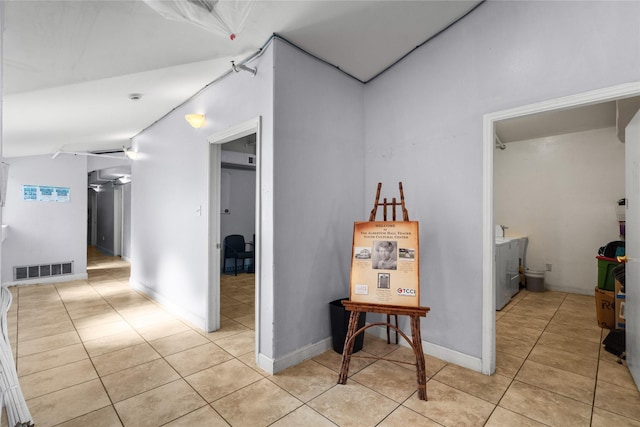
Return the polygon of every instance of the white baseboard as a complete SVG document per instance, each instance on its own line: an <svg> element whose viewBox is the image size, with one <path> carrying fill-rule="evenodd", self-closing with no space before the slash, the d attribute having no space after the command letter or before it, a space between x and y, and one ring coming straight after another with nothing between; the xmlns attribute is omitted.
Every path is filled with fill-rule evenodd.
<svg viewBox="0 0 640 427"><path fill-rule="evenodd" d="M450 349L422 340L422 344L424 353L442 360L479 372L481 372L481 359ZM387 339L386 328L377 325L366 330L365 332L385 340ZM401 337L399 337L399 344L410 349L410 345ZM403 331L411 339L412 337L410 333Z"/></svg>
<svg viewBox="0 0 640 427"><path fill-rule="evenodd" d="M306 360L319 355L332 348L332 338L330 337L321 341L307 346L293 352L283 357L275 359L273 367L273 372L276 373L281 371L289 367L294 366Z"/></svg>
<svg viewBox="0 0 640 427"><path fill-rule="evenodd" d="M88 280L88 274L86 273L81 274L61 275L45 277L40 277L36 279L28 279L4 283L1 285L7 287L12 286L19 286L37 284L49 284L67 282L82 280Z"/></svg>
<svg viewBox="0 0 640 427"><path fill-rule="evenodd" d="M330 337L315 343L307 346L288 354L288 355L275 359L269 358L261 354L258 357L258 364L260 368L272 374L282 371L290 367L294 366L319 355L332 348L332 338Z"/></svg>
<svg viewBox="0 0 640 427"><path fill-rule="evenodd" d="M546 290L551 291L567 293L594 296L594 288L588 289L588 290L583 288L558 286L546 284Z"/></svg>
<svg viewBox="0 0 640 427"><path fill-rule="evenodd" d="M262 369L270 374L274 374L273 368L274 366L274 359L268 357L263 354L259 353L258 356L257 365Z"/></svg>
<svg viewBox="0 0 640 427"><path fill-rule="evenodd" d="M300 363L323 353L332 348L332 338L330 337L293 352L283 357L275 359L269 358L261 354L258 357L258 364L261 369L273 374ZM429 355L445 361L451 363L479 372L481 372L481 359L422 340L423 352ZM367 329L366 333L370 334L378 338L386 340L386 328L379 326ZM398 344L408 348L411 346L401 337ZM411 338L411 335L407 333L407 337Z"/></svg>
<svg viewBox="0 0 640 427"><path fill-rule="evenodd" d="M129 280L129 284L132 289L139 291L143 293L155 301L168 311L180 317L189 322L193 325L203 330L206 330L205 323L205 319L175 304L169 299L158 293L154 290L131 278Z"/></svg>

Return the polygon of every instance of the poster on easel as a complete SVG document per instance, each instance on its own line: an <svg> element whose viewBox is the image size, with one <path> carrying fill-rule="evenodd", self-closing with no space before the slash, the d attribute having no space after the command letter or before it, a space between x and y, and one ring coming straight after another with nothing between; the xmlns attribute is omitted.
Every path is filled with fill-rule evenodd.
<svg viewBox="0 0 640 427"><path fill-rule="evenodd" d="M369 221L355 223L354 228L351 270L351 281L350 300L355 302L412 307L420 306L419 287L419 237L417 221Z"/></svg>

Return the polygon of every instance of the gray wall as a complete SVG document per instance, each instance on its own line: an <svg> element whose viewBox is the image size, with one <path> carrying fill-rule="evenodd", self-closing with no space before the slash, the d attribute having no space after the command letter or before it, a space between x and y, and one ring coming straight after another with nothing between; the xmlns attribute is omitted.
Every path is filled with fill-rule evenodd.
<svg viewBox="0 0 640 427"><path fill-rule="evenodd" d="M506 2L491 1L483 4L457 24L410 55L388 72L367 85L365 93L366 188L371 188L379 181L391 183L403 180L410 217L421 222L421 303L433 309L422 322L424 339L433 344L476 358L481 356L482 318L483 114L628 82L640 80L640 2L546 2L528 1Z"/></svg>
<svg viewBox="0 0 640 427"><path fill-rule="evenodd" d="M215 133L257 117L262 116L262 143L265 148L257 154L261 165L263 187L268 194L272 181L272 137L273 79L272 48L267 48L262 57L251 63L251 67L258 66L259 72L254 78L248 73L234 73L210 86L133 139L133 149L138 152L138 159L132 163L131 228L131 284L170 306L173 310L196 325L204 329L206 322L207 286L209 281L208 260L209 247L208 204L209 136ZM272 280L267 271L261 281L261 298L266 308L260 311L261 331L255 334L264 338L260 343L260 351L270 357L272 350ZM203 111L207 118L204 127L194 130L184 119L184 114ZM273 230L269 227L263 231L265 269L269 270ZM265 194L262 202L269 211L272 204L269 195Z"/></svg>
<svg viewBox="0 0 640 427"><path fill-rule="evenodd" d="M353 221L365 218L363 187L364 165L362 85L333 68L319 62L277 39L254 64L260 70L255 78L245 73L234 74L214 84L134 139L134 149L139 152L139 159L132 163L132 284L162 301L169 302L184 316L196 324L204 324L207 275L208 215L206 182L207 136L257 116L262 116L262 140L257 154L261 176L260 245L262 264L260 274L260 329L257 333L260 357L273 361L330 337L328 301L348 295L349 266ZM207 125L195 131L184 122L184 113L194 111L207 112ZM177 143L190 146L190 150L175 150Z"/></svg>
<svg viewBox="0 0 640 427"><path fill-rule="evenodd" d="M8 225L8 236L2 244L2 284L9 284L13 282L13 266L20 266L74 261L74 277L67 275L54 278L37 280L39 283L80 278L86 278L87 190L86 158L79 156L59 156L55 160L48 156L28 156L4 159L10 166L7 190L8 199L3 209L3 223ZM50 185L70 188L70 199L69 203L23 201L22 186L26 184L31 185ZM22 280L17 283L28 283Z"/></svg>
<svg viewBox="0 0 640 427"><path fill-rule="evenodd" d="M640 4L635 2L487 2L450 29L416 51L379 78L364 86L278 40L258 62L259 73L255 78L233 75L215 84L134 139L140 159L133 163L132 232L132 279L183 309L193 322L205 316L207 235L206 216L195 213L206 204L206 136L261 114L263 118L263 140L259 160L261 164L261 243L263 266L261 270L259 352L267 358L281 358L330 337L327 302L348 295L349 267L353 221L367 219L377 182L384 182L384 190L396 195L398 180L404 183L410 217L421 222L421 303L434 309L423 322L423 338L433 345L478 360L482 351L482 166L482 117L486 113L640 79L640 35L637 20ZM209 122L200 132L186 127L182 115L197 110L206 111ZM175 150L187 144L190 150Z"/></svg>
<svg viewBox="0 0 640 427"><path fill-rule="evenodd" d="M349 295L350 255L354 221L367 219L365 201L374 196L368 188L364 188L363 85L332 68L302 53L284 42L275 41L274 101L274 273L274 334L275 358L281 357L330 337L329 302Z"/></svg>

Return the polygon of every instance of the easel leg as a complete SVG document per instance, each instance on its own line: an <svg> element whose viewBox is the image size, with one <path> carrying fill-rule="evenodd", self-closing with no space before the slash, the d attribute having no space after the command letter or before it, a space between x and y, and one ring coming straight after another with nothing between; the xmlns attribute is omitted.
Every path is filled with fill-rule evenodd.
<svg viewBox="0 0 640 427"><path fill-rule="evenodd" d="M398 332L399 331L395 330L395 344L397 344L399 343ZM396 314L394 314L394 323L397 328L398 326L398 315Z"/></svg>
<svg viewBox="0 0 640 427"><path fill-rule="evenodd" d="M392 315L388 314L386 316L387 327L386 328L387 340L387 344L390 344L390 327L389 327L391 316Z"/></svg>
<svg viewBox="0 0 640 427"><path fill-rule="evenodd" d="M386 333L387 331L387 344L391 344L390 333L390 329L389 325L391 324L391 314L387 314L386 316L387 322ZM394 324L397 328L398 326L398 319L397 314L393 314L394 320ZM395 334L395 344L398 344L398 334L397 330L394 330Z"/></svg>
<svg viewBox="0 0 640 427"><path fill-rule="evenodd" d="M345 339L345 344L343 349L342 358L341 368L339 376L338 384L346 384L351 356L352 355L355 339L351 339L354 335L357 329L358 322L360 313L355 311L351 311L347 333Z"/></svg>
<svg viewBox="0 0 640 427"><path fill-rule="evenodd" d="M424 355L421 342L420 321L419 316L411 316L411 324L413 344L416 358L416 372L417 378L418 396L420 400L428 400L426 389L426 371Z"/></svg>

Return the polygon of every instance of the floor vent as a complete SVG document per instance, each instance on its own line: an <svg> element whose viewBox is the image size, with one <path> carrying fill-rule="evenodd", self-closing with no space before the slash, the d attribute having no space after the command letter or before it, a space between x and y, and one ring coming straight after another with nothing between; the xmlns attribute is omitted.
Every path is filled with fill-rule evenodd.
<svg viewBox="0 0 640 427"><path fill-rule="evenodd" d="M14 275L14 280L21 280L64 275L73 274L73 261L68 262L27 266L13 267Z"/></svg>

